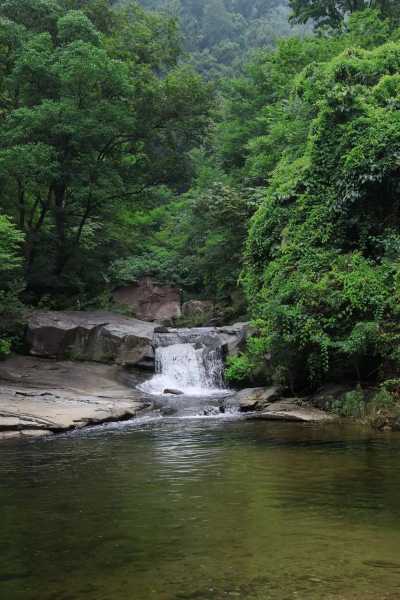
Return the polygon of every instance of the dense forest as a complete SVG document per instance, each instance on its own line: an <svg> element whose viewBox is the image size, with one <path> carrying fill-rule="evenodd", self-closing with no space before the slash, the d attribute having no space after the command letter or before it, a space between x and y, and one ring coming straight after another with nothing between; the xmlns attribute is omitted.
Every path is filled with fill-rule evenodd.
<svg viewBox="0 0 400 600"><path fill-rule="evenodd" d="M384 395L398 389L400 322L400 9L396 0L304 0L247 2L242 0L110 2L103 0L0 0L0 269L1 355L18 348L20 325L25 307L71 308L108 307L111 288L145 275L180 286L186 296L213 299L226 319L250 316L260 333L251 339L247 351L230 362L226 375L233 381L270 381L282 383L293 390L317 387L322 381L347 380L381 382Z"/></svg>
<svg viewBox="0 0 400 600"><path fill-rule="evenodd" d="M287 0L257 0L253 3L246 0L140 0L140 4L146 8L161 11L176 18L180 25L185 60L191 64L207 79L213 79L235 75L253 51L259 48L272 48L280 38L295 34L301 35L306 31L311 31L311 28L299 23L293 24L288 23L290 12ZM122 3L126 0L118 0Z"/></svg>

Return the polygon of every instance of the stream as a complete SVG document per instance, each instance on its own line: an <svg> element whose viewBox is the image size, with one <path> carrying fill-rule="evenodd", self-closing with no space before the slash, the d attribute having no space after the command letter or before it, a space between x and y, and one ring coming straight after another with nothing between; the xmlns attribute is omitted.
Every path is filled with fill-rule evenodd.
<svg viewBox="0 0 400 600"><path fill-rule="evenodd" d="M238 598L245 600L392 600L400 598L400 436L393 434L378 435L351 428L246 421L224 416L213 418L162 418L104 427L37 441L4 443L0 446L1 504L0 597L5 600L219 600Z"/></svg>

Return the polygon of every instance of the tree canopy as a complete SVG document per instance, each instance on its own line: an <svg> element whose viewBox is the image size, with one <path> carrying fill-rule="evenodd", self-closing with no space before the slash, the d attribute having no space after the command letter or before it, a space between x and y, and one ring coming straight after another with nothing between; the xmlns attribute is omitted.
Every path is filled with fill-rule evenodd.
<svg viewBox="0 0 400 600"><path fill-rule="evenodd" d="M274 47L278 39L296 33L302 33L306 27L288 23L289 8L286 0L259 0L251 2L244 0L207 0L203 1L183 0L139 0L145 8L163 11L175 17L181 24L183 41L187 60L208 79L217 79L233 75L238 72L249 54L255 49L262 47ZM122 4L125 0L119 0Z"/></svg>
<svg viewBox="0 0 400 600"><path fill-rule="evenodd" d="M102 2L84 4L81 11L71 2L64 3L53 0L3 0L0 4L0 37L3 50L0 107L0 171L2 207L15 219L25 236L25 265L28 288L45 293L55 288L77 288L100 281L105 272L88 275L93 259L107 263L116 250L114 222L122 219L122 214L156 192L160 185L180 190L189 184L191 175L190 150L199 143L207 127L211 99L210 90L190 68L178 65L179 39L174 21L160 15L148 14L135 4L112 16L112 31L104 33L96 27L96 15L102 15L105 8Z"/></svg>
<svg viewBox="0 0 400 600"><path fill-rule="evenodd" d="M3 324L13 322L9 309L20 302L55 308L108 306L112 287L147 275L181 286L186 297L212 299L227 318L251 318L259 331L243 353L230 362L229 378L278 382L295 391L315 388L326 380L382 381L400 375L399 335L400 227L399 184L400 136L400 34L397 2L291 0L294 21L312 23L320 32L276 40L252 41L257 27L272 23L281 2L206 1L165 3L160 0L114 4L103 0L0 0L0 271L0 354L6 352L16 335ZM208 52L212 62L203 61Z"/></svg>
<svg viewBox="0 0 400 600"><path fill-rule="evenodd" d="M399 23L400 15L400 8L397 0L289 0L289 4L292 10L292 21L298 23L306 23L311 20L319 27L327 27L335 29L340 29L345 22L347 17L353 13L367 9L376 9L383 18L388 18Z"/></svg>

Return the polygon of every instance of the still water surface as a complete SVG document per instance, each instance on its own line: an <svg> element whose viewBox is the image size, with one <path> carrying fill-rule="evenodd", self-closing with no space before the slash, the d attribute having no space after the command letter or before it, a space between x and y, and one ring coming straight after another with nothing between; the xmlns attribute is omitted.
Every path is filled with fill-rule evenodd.
<svg viewBox="0 0 400 600"><path fill-rule="evenodd" d="M167 419L120 427L103 427L88 433L62 436L47 440L0 444L0 502L1 518L0 569L0 600L323 600L400 600L400 434L381 435L331 426L310 426L210 418L206 419Z"/></svg>

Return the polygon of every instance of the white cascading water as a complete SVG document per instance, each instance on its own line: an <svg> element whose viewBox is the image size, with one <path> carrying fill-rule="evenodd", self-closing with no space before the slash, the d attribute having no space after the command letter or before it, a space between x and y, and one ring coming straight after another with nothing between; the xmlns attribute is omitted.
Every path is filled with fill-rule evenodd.
<svg viewBox="0 0 400 600"><path fill-rule="evenodd" d="M165 390L175 390L189 396L205 396L214 394L227 393L223 388L223 362L220 348L211 348L199 343L179 343L182 339L171 339L172 343L165 346L165 340L161 340L161 345L157 345L155 352L155 363L156 373L154 377L140 386L142 390L148 393L158 395L163 394Z"/></svg>

